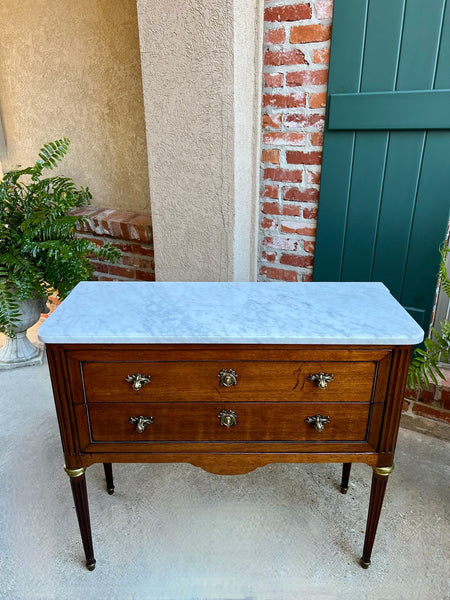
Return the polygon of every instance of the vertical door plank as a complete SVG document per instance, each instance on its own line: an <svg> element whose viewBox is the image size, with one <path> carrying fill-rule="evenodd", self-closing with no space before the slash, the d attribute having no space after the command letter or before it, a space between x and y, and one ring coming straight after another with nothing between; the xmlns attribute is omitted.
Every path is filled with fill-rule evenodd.
<svg viewBox="0 0 450 600"><path fill-rule="evenodd" d="M321 249L316 255L314 270L315 281L340 279L347 215L347 209L353 158L354 132L327 132L328 140L324 145L318 219L317 242ZM328 92L359 91L365 36L365 26L367 15L367 0L334 0L332 44Z"/></svg>
<svg viewBox="0 0 450 600"><path fill-rule="evenodd" d="M373 257L375 249L389 138L388 131L356 132L353 168L341 274L341 280L366 281L371 279ZM404 6L403 0L378 0L369 4L362 74L360 91L392 91L395 87L402 29L402 18ZM379 37L383 31L383 44Z"/></svg>
<svg viewBox="0 0 450 600"><path fill-rule="evenodd" d="M370 2L368 9L368 16L361 87L361 91L365 92L382 91L391 91L395 90L398 63L403 25L403 13L406 0L378 0Z"/></svg>
<svg viewBox="0 0 450 600"><path fill-rule="evenodd" d="M442 29L441 38L434 85L435 89L450 89L450 4L447 2L445 6L445 10Z"/></svg>
<svg viewBox="0 0 450 600"><path fill-rule="evenodd" d="M316 244L321 250L315 254L313 277L315 281L340 281L347 217L347 210L351 177L351 167L353 160L353 146L355 133L351 132L333 132L324 146L322 165L322 176L321 180Z"/></svg>
<svg viewBox="0 0 450 600"><path fill-rule="evenodd" d="M405 271L401 300L402 304L409 307L425 309L423 325L426 331L430 323L437 282L437 275L440 258L438 247L444 241L449 217L450 201L450 131L434 131L428 133L426 142L416 205L410 239L409 251Z"/></svg>
<svg viewBox="0 0 450 600"><path fill-rule="evenodd" d="M433 85L435 66L440 40L443 11L446 0L408 0L406 8L397 85L397 90L431 89Z"/></svg>
<svg viewBox="0 0 450 600"><path fill-rule="evenodd" d="M331 42L332 50L330 54L330 71L328 83L328 93L335 93L359 91L365 39L365 28L368 6L368 0L335 0L333 12L332 38Z"/></svg>
<svg viewBox="0 0 450 600"><path fill-rule="evenodd" d="M378 226L378 218L387 148L388 134L384 132L357 132L356 138L352 177L341 275L341 279L345 281L370 281L372 261Z"/></svg>
<svg viewBox="0 0 450 600"><path fill-rule="evenodd" d="M379 223L379 227L371 277L372 281L383 281L397 299L401 298L403 275L408 251L411 223L422 157L422 145L416 144L417 132L392 132L388 152L385 179Z"/></svg>

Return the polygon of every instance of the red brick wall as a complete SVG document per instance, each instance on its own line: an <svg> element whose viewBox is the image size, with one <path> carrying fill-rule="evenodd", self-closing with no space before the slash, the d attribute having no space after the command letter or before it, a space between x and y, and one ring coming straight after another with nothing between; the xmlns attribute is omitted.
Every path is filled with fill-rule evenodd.
<svg viewBox="0 0 450 600"><path fill-rule="evenodd" d="M261 178L259 280L310 281L312 277L322 150L332 10L332 0L304 0L290 3L280 0L267 0L265 5L264 65L263 70L263 104Z"/></svg>
<svg viewBox="0 0 450 600"><path fill-rule="evenodd" d="M89 206L74 210L73 214L83 214L87 219L87 223L79 230L78 235L91 240L102 246L108 240L121 251L121 258L113 264L100 260L91 260L94 267L94 279L102 281L119 280L138 280L155 281L154 256L151 221L150 217L134 213L110 210L100 210Z"/></svg>

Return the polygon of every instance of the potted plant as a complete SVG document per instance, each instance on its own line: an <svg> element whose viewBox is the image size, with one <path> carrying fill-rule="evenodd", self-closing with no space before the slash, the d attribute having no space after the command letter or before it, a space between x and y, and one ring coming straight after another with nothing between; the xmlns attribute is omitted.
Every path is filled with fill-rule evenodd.
<svg viewBox="0 0 450 600"><path fill-rule="evenodd" d="M26 329L36 323L51 294L63 300L78 282L92 278L93 268L87 256L99 257L113 262L120 256L119 250L110 244L99 246L92 242L75 236L76 227L85 220L83 216L70 214L71 209L88 204L92 196L87 188L77 188L71 178L61 176L45 177L44 172L55 167L65 156L70 142L67 137L45 145L39 152L39 158L33 166L23 169L18 168L5 174L0 184L0 332L6 335L6 343L0 351L0 362L14 364L23 363L39 353L39 349L32 345L26 336Z"/></svg>

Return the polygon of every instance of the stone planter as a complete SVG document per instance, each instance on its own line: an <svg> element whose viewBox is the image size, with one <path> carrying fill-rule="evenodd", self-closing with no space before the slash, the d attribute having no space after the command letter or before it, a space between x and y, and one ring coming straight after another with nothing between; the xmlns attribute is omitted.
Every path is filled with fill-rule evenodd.
<svg viewBox="0 0 450 600"><path fill-rule="evenodd" d="M39 320L41 313L49 311L46 305L46 299L31 299L29 300L20 301L19 305L20 319L15 328L16 336L13 338L5 336L6 341L4 345L0 350L0 369L11 368L42 363L43 347L34 345L27 337L27 330L35 324Z"/></svg>

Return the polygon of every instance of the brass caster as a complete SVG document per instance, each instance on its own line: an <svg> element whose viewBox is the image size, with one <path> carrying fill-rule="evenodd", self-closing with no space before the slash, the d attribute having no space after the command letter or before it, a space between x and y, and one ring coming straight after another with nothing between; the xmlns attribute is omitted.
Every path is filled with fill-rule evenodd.
<svg viewBox="0 0 450 600"><path fill-rule="evenodd" d="M344 487L342 486L341 485L340 490L342 494L346 494L348 490L348 487Z"/></svg>
<svg viewBox="0 0 450 600"><path fill-rule="evenodd" d="M368 562L367 562L362 559L364 558L361 558L360 561L360 566L365 569L368 569L371 563L370 559Z"/></svg>
<svg viewBox="0 0 450 600"><path fill-rule="evenodd" d="M96 561L97 560L93 559L90 562L86 561L86 566L89 571L93 571L95 569Z"/></svg>
<svg viewBox="0 0 450 600"><path fill-rule="evenodd" d="M108 486L107 491L109 495L113 495L114 493L115 488L113 485L112 487L109 487Z"/></svg>

